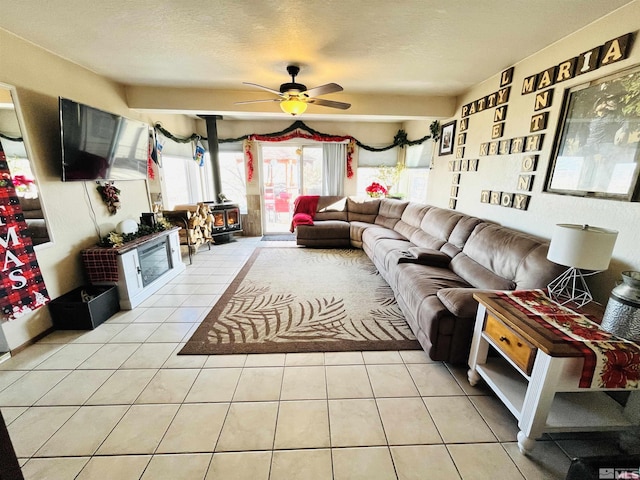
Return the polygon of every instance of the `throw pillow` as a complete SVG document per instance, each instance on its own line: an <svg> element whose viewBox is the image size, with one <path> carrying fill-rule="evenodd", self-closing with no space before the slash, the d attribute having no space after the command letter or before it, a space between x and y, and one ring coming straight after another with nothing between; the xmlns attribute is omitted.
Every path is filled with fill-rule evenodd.
<svg viewBox="0 0 640 480"><path fill-rule="evenodd" d="M314 222L312 216L308 214L302 213L298 213L293 216L293 221L294 225L314 225Z"/></svg>

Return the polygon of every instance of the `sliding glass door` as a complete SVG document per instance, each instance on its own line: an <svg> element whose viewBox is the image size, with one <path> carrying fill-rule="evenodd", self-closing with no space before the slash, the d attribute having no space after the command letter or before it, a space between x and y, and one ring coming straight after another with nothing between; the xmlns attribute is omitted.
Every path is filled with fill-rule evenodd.
<svg viewBox="0 0 640 480"><path fill-rule="evenodd" d="M272 144L261 144L262 172L263 231L268 234L289 232L294 202L299 195L320 195L322 188L322 144L314 145L274 143Z"/></svg>

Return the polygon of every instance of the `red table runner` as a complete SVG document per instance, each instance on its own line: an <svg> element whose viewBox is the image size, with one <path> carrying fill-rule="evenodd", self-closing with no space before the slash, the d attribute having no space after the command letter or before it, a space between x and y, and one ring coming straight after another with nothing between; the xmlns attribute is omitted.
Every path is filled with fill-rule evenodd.
<svg viewBox="0 0 640 480"><path fill-rule="evenodd" d="M602 330L599 325L587 316L574 311L553 301L541 290L529 290L504 293L497 293L497 296L515 307L537 323L551 330L557 335L577 348L583 355L585 360L579 384L579 388L600 388L604 389L625 388L640 388L640 345Z"/></svg>

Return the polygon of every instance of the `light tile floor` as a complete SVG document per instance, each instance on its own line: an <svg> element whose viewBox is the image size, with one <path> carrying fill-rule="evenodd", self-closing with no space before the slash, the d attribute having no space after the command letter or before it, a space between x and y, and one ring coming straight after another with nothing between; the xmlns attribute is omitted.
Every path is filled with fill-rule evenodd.
<svg viewBox="0 0 640 480"><path fill-rule="evenodd" d="M205 356L176 356L183 345L256 247L293 246L283 242L261 242L255 238L243 238L198 252L188 269L137 309L120 312L93 331L57 331L0 365L0 406L27 480L57 479L287 480L466 479L564 479L572 456L619 453L618 434L568 434L543 437L531 458L520 454L516 444L517 422L486 387L471 388L466 379L466 368L432 361L421 351L407 351Z"/></svg>

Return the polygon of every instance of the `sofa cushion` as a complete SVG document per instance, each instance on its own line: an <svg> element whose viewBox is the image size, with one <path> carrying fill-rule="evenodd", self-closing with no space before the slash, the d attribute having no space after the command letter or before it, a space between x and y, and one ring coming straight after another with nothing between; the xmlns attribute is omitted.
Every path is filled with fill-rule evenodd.
<svg viewBox="0 0 640 480"><path fill-rule="evenodd" d="M547 285L554 279L566 270L566 267L552 262L547 259L548 246L548 242L544 242L531 251L523 260L518 267L514 281L518 290L527 289L536 289L541 288Z"/></svg>
<svg viewBox="0 0 640 480"><path fill-rule="evenodd" d="M426 212L423 218L420 226L422 231L429 235L429 236L442 241L448 241L449 237L454 229L459 220L463 217L463 215L452 211L436 207L433 207Z"/></svg>
<svg viewBox="0 0 640 480"><path fill-rule="evenodd" d="M348 219L350 222L355 221L369 223L371 224L375 222L375 219L378 214L380 203L380 199L362 199L353 197L349 197L347 200L347 205Z"/></svg>
<svg viewBox="0 0 640 480"><path fill-rule="evenodd" d="M407 240L399 239L381 239L375 244L374 251L375 260L381 263L384 270L390 270L392 266L397 264L399 260L411 245Z"/></svg>
<svg viewBox="0 0 640 480"><path fill-rule="evenodd" d="M336 220L325 220L321 221L315 220L313 225L299 225L297 228L297 240L313 239L315 240L334 239L336 238L349 240L349 232L350 226L348 222Z"/></svg>
<svg viewBox="0 0 640 480"><path fill-rule="evenodd" d="M371 227L375 227L373 223L362 222L358 221L350 221L350 237L352 246L359 248L363 248L363 242L362 237L365 230Z"/></svg>
<svg viewBox="0 0 640 480"><path fill-rule="evenodd" d="M468 283L461 278L449 269L415 264L408 264L398 264L390 269L397 271L393 274L396 279L396 294L402 297L404 302L411 311L418 312L425 298L431 296L435 298L438 290L445 288L454 288L458 287L462 288L469 287ZM438 299L437 303L441 303Z"/></svg>
<svg viewBox="0 0 640 480"><path fill-rule="evenodd" d="M417 203L411 203L403 210L401 219L392 227L396 232L400 233L409 239L417 230L420 230L420 222L422 222L422 218L430 207Z"/></svg>
<svg viewBox="0 0 640 480"><path fill-rule="evenodd" d="M378 214L374 223L387 228L392 229L400 219L409 202L393 199L385 198L381 200Z"/></svg>
<svg viewBox="0 0 640 480"><path fill-rule="evenodd" d="M462 249L477 225L486 222L478 218L464 215L460 218L451 233L448 239L448 243L450 243L459 249Z"/></svg>
<svg viewBox="0 0 640 480"><path fill-rule="evenodd" d="M547 242L531 235L493 224L483 223L476 227L464 246L463 253L478 264L496 275L512 283L510 286L478 285L464 273L458 273L475 286L481 288L511 289L516 288L540 288L545 286L548 281L553 278L553 273L558 271L557 267L544 256Z"/></svg>
<svg viewBox="0 0 640 480"><path fill-rule="evenodd" d="M319 198L317 210L314 220L335 220L348 221L348 215L346 209L346 198L341 196L320 196Z"/></svg>
<svg viewBox="0 0 640 480"><path fill-rule="evenodd" d="M481 265L464 253L460 253L451 261L450 268L462 278L474 287L484 289L507 290L513 290L516 283L509 279L500 276Z"/></svg>
<svg viewBox="0 0 640 480"><path fill-rule="evenodd" d="M495 292L495 290L491 290L471 288L446 288L438 291L437 296L446 308L453 314L458 317L465 318L470 318L475 317L477 311L478 303L472 296L476 293L482 293Z"/></svg>

